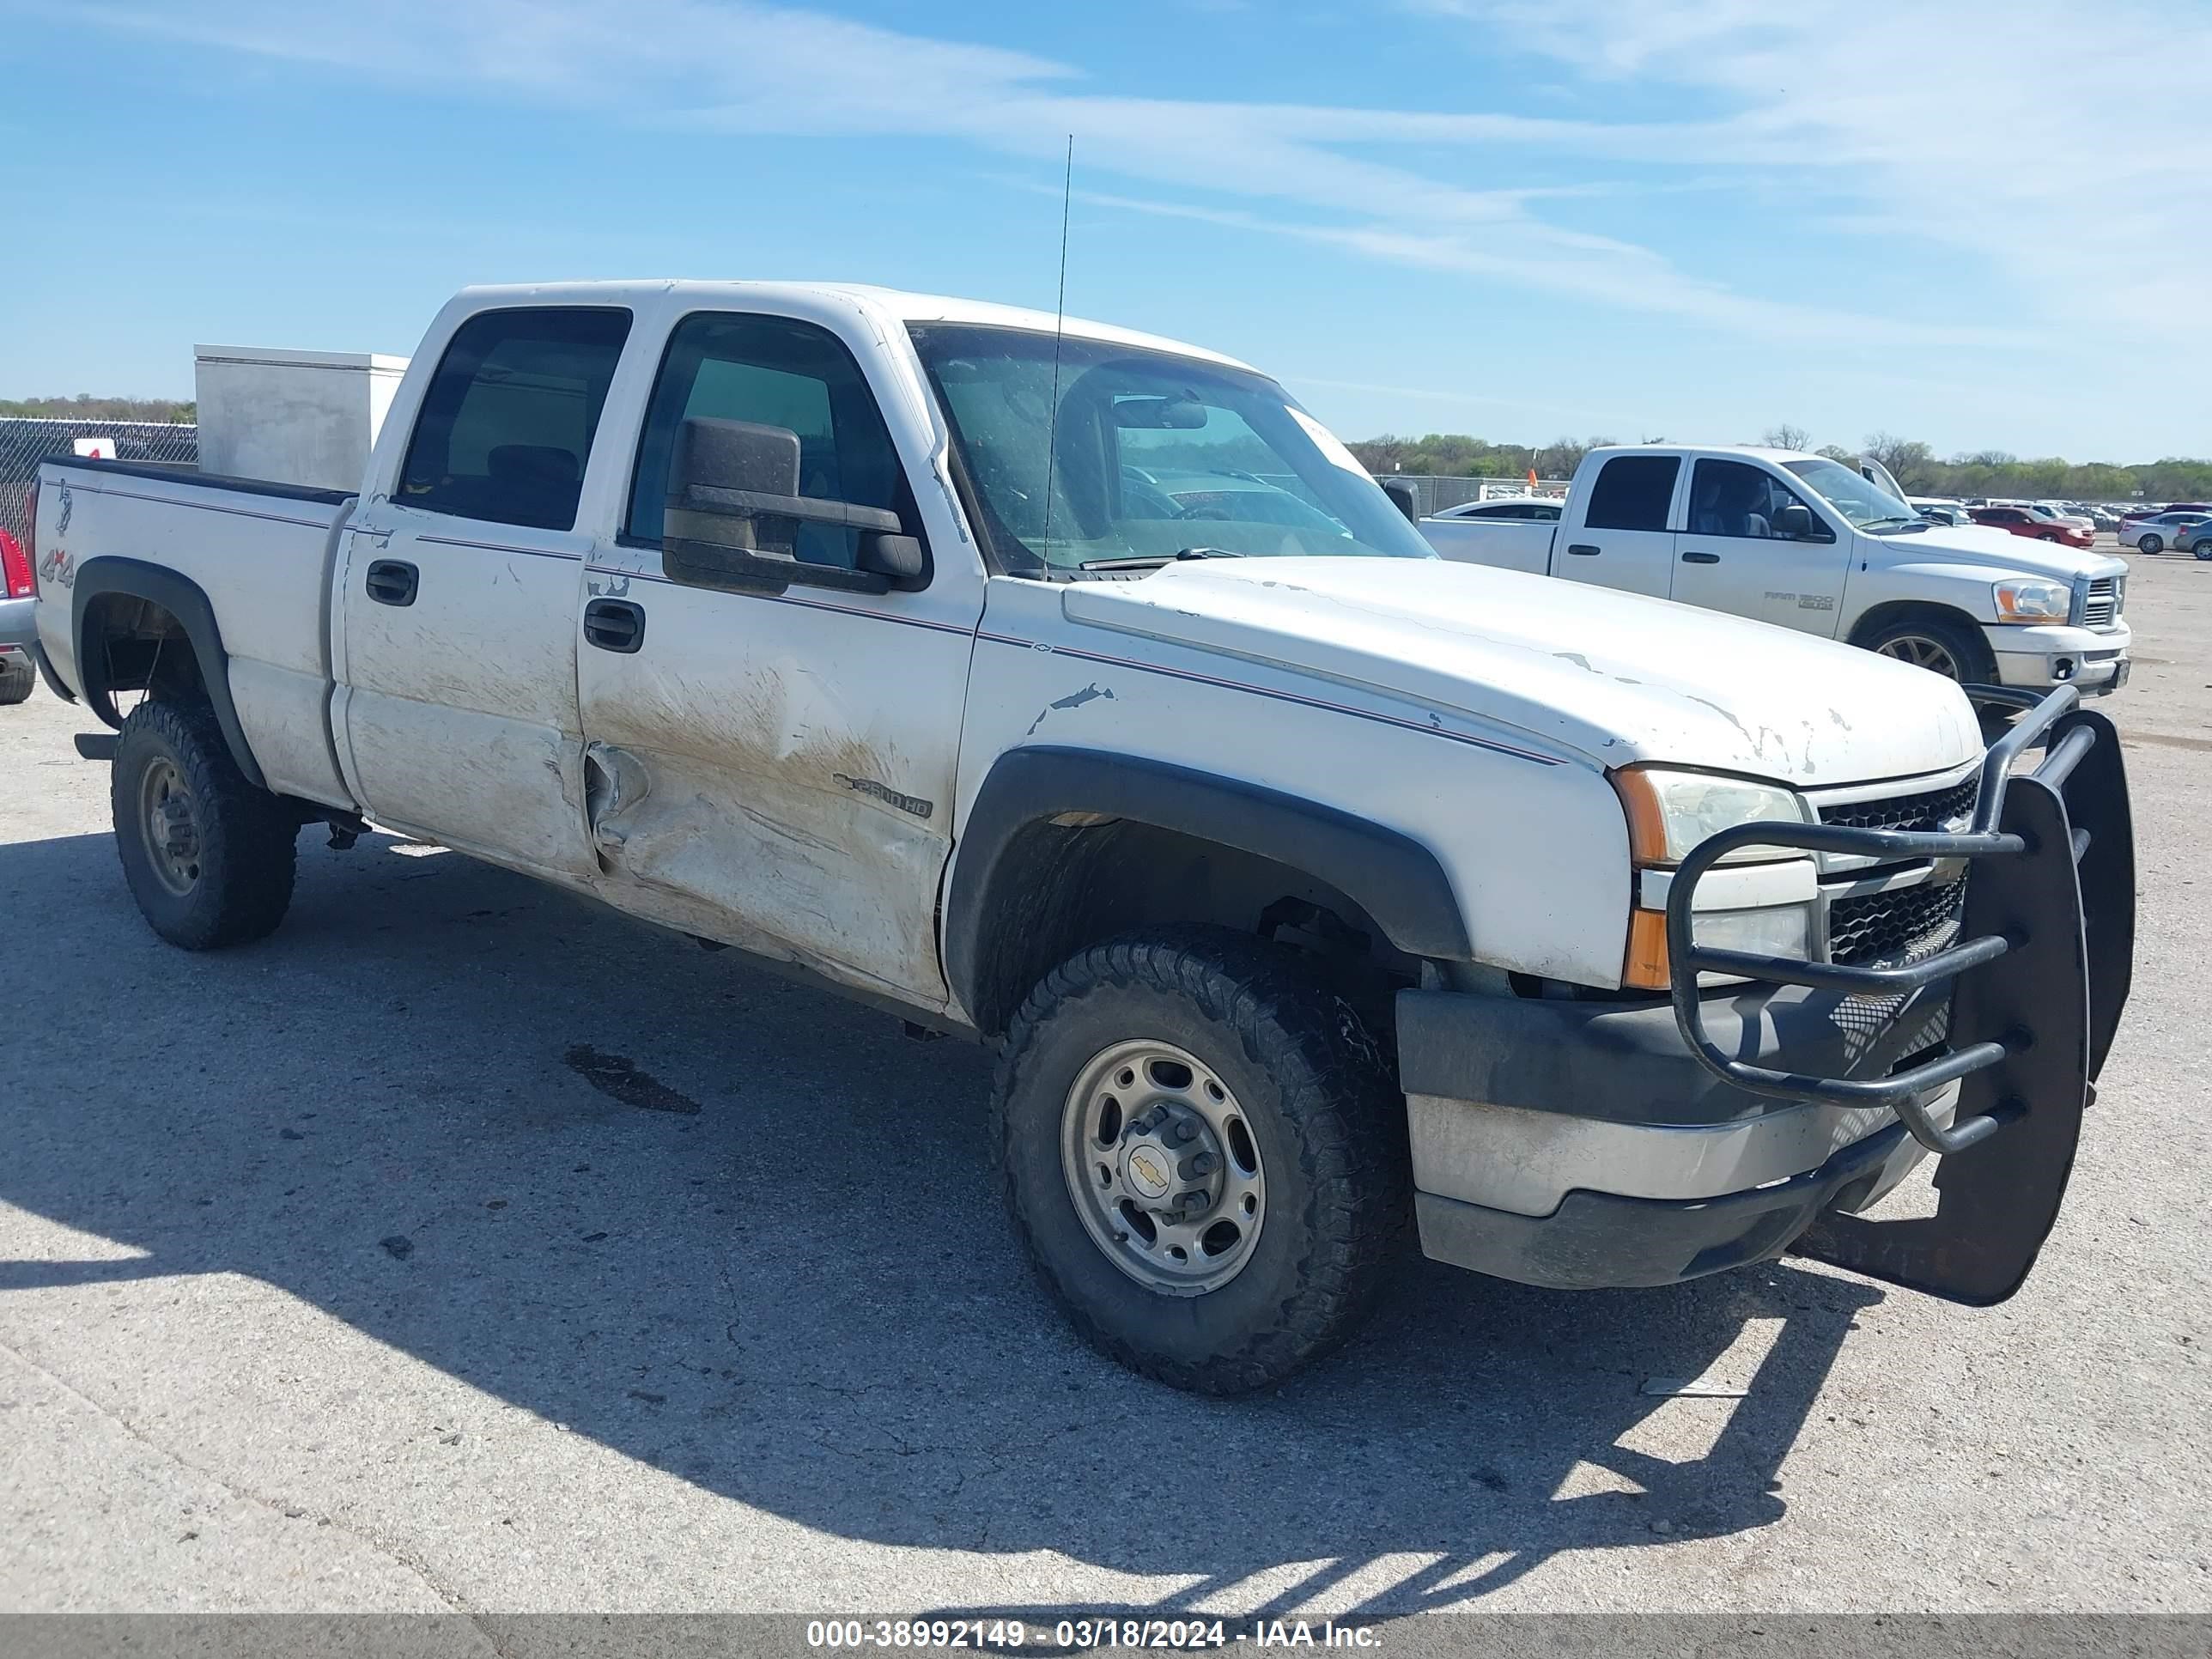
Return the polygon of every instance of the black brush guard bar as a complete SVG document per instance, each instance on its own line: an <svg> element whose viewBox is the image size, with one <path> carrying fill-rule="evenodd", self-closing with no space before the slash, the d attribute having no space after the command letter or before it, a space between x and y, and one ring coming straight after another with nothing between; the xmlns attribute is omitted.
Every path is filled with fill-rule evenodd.
<svg viewBox="0 0 2212 1659"><path fill-rule="evenodd" d="M1796 1251L1912 1287L1978 1304L2003 1299L2024 1279L2063 1200L2081 1120L2129 992L2136 908L2132 827L2118 738L2108 717L2083 708L2076 689L2064 685L2043 696L1992 687L1969 688L1975 700L2025 710L1985 755L1971 827L1957 834L1777 822L1734 827L1698 845L1674 874L1666 915L1672 1005L1681 1035L1697 1060L1723 1081L1758 1096L1832 1107L1893 1109L1905 1133L1946 1160L1936 1180L1944 1200L1936 1217L1879 1223L1832 1211L1796 1245ZM1858 966L1699 946L1693 938L1695 893L1700 878L1723 856L1751 845L1867 857L1884 862L1964 859L1972 865L1959 942L1903 966ZM1753 1064L1721 1049L1705 1028L1701 974L1826 991L1859 1000L1869 1020L1890 1024L1948 986L1949 1034L1945 1053L1880 1076L1823 1077ZM1929 1110L1929 1097L1953 1081L1962 1085L1948 1127ZM2039 741L2045 756L2033 772L2014 769Z"/></svg>

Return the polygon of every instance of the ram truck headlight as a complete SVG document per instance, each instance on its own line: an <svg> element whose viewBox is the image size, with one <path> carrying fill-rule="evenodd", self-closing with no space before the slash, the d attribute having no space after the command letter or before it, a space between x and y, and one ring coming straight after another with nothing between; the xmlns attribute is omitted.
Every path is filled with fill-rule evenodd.
<svg viewBox="0 0 2212 1659"><path fill-rule="evenodd" d="M1632 860L1638 874L1633 892L1650 903L1641 872L1669 872L1702 842L1723 830L1753 823L1802 823L1812 820L1803 799L1786 787L1759 781L1637 765L1610 775L1626 815ZM1717 862L1722 866L1790 863L1803 866L1803 880L1777 884L1778 896L1788 890L1790 902L1698 911L1692 932L1700 945L1784 956L1808 956L1813 945L1809 894L1813 878L1808 855L1800 848L1753 845L1735 849ZM1622 979L1624 987L1652 990L1667 989L1669 975L1663 904L1631 908ZM1717 878L1700 895L1723 884Z"/></svg>
<svg viewBox="0 0 2212 1659"><path fill-rule="evenodd" d="M2066 621L2070 613L2071 591L2057 582L2037 580L2018 580L1995 583L1992 589L1996 613L2000 623L2029 624Z"/></svg>

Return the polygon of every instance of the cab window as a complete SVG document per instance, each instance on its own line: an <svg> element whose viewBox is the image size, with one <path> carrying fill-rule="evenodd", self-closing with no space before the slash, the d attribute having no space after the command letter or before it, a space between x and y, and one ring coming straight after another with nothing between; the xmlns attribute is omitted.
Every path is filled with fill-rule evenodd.
<svg viewBox="0 0 2212 1659"><path fill-rule="evenodd" d="M495 310L470 318L456 331L428 388L404 463L396 498L401 505L476 520L553 530L573 529L592 437L632 320L625 308L572 307Z"/></svg>
<svg viewBox="0 0 2212 1659"><path fill-rule="evenodd" d="M628 540L656 545L660 542L671 458L682 422L696 417L737 420L787 428L799 435L800 457L799 495L914 515L902 499L905 483L881 413L849 350L825 329L796 320L757 315L703 312L687 318L673 331L654 386L640 441L625 527ZM798 522L793 555L803 562L855 568L860 532L842 526Z"/></svg>
<svg viewBox="0 0 2212 1659"><path fill-rule="evenodd" d="M1668 516L1680 464L1680 456L1630 455L1615 457L1604 464L1594 485L1585 523L1592 530L1662 531L1668 529Z"/></svg>
<svg viewBox="0 0 2212 1659"><path fill-rule="evenodd" d="M1787 538L1777 526L1782 508L1790 505L1807 506L1800 496L1765 469L1740 462L1701 459L1695 465L1687 525L1690 533L1707 537L1754 538ZM1816 527L1823 522L1807 507Z"/></svg>

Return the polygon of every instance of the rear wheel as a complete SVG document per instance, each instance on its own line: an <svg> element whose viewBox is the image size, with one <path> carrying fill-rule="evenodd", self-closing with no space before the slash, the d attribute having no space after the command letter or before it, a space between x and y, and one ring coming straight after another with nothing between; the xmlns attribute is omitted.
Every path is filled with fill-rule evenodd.
<svg viewBox="0 0 2212 1659"><path fill-rule="evenodd" d="M1904 617L1887 623L1858 643L1879 654L1924 668L1963 684L1988 684L1996 678L1995 659L1986 641L1970 625L1939 616Z"/></svg>
<svg viewBox="0 0 2212 1659"><path fill-rule="evenodd" d="M2193 556L2196 560L2203 562L2212 562L2212 538L2203 538L2195 543L2191 550Z"/></svg>
<svg viewBox="0 0 2212 1659"><path fill-rule="evenodd" d="M2137 544L2140 551L2147 555L2157 555L2163 550L2164 544L2161 537L2156 534L2146 534L2140 538Z"/></svg>
<svg viewBox="0 0 2212 1659"><path fill-rule="evenodd" d="M246 781L230 754L212 711L205 704L147 700L123 722L112 765L111 802L119 859L134 896L149 923L160 936L188 950L216 948L262 938L281 923L294 890L297 820L285 803Z"/></svg>
<svg viewBox="0 0 2212 1659"><path fill-rule="evenodd" d="M1217 1395L1241 1393L1276 1382L1342 1340L1370 1308L1407 1215L1409 1173L1403 1103L1368 1028L1349 1005L1316 982L1292 953L1233 933L1194 930L1095 945L1060 965L1030 994L1009 1031L995 1085L994 1144L1011 1216L1046 1287L1089 1342L1133 1370L1180 1388Z"/></svg>
<svg viewBox="0 0 2212 1659"><path fill-rule="evenodd" d="M0 657L0 706L19 704L28 699L35 685L35 673L29 659L22 653L12 652Z"/></svg>

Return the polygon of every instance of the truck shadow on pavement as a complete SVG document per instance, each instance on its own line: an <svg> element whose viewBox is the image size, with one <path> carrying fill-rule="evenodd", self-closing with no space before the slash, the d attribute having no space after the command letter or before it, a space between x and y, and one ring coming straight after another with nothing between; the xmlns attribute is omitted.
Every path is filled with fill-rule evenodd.
<svg viewBox="0 0 2212 1659"><path fill-rule="evenodd" d="M0 1197L37 1215L148 1253L137 1260L0 1261L0 1292L230 1273L264 1281L465 1383L715 1493L820 1530L878 1544L1016 1554L1042 1551L1151 1581L1085 1613L1326 1611L1367 1618L1474 1601L1561 1553L1656 1546L1771 1525L1785 1512L1779 1477L1869 1286L1780 1265L1661 1291L1557 1295L1485 1280L1410 1258L1384 1312L1354 1346L1279 1391L1228 1403L1185 1397L1127 1374L1076 1341L1032 1283L989 1183L983 1131L988 1057L957 1042L914 1042L891 1020L499 871L379 836L340 856L307 832L292 916L262 945L193 957L154 940L128 900L105 835L0 847L0 902L35 950L36 1012L13 1036L9 1136ZM1668 1401L1638 1394L1646 1378L1698 1376L1726 1355L1747 1398ZM97 1306L71 1296L24 1320L99 1318ZM1006 1579L1050 1583L1048 1562ZM106 1385L127 1413L134 1379Z"/></svg>

